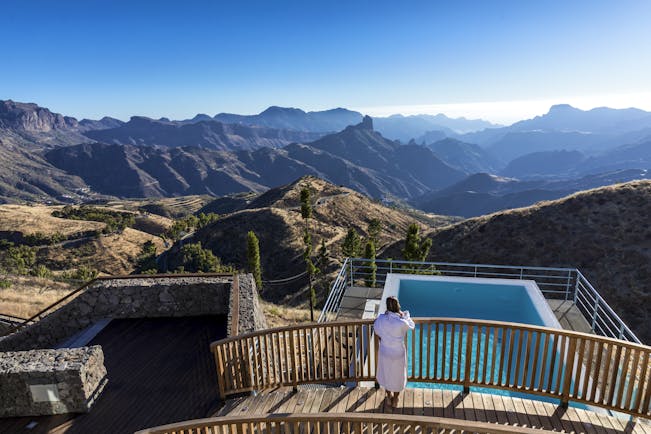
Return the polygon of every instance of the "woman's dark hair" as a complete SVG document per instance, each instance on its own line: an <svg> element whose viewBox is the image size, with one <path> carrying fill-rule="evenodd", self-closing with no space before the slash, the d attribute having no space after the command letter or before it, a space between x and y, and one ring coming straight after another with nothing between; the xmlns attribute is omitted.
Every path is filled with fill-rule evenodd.
<svg viewBox="0 0 651 434"><path fill-rule="evenodd" d="M400 304L397 298L393 296L390 296L386 298L387 310L388 311L396 313L399 313L401 309Z"/></svg>

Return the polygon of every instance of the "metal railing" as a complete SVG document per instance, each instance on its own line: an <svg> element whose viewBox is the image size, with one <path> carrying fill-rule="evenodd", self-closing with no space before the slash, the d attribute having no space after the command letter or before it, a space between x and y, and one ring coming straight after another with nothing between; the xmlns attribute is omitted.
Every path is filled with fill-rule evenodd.
<svg viewBox="0 0 651 434"><path fill-rule="evenodd" d="M389 260L378 259L374 260L376 268L374 274L370 267L371 260L362 258L346 258L333 284L318 321L323 322L335 320L346 289L353 286L367 286L375 273L376 288L383 286L389 273L415 274L427 274L447 276L528 280L534 280L545 298L572 301L583 315L595 334L637 343L641 343L637 337L605 301L577 268L565 268L475 264Z"/></svg>
<svg viewBox="0 0 651 434"><path fill-rule="evenodd" d="M165 434L222 433L234 434L307 433L324 434L344 433L353 434L376 433L472 434L544 434L552 431L518 426L501 425L493 423L457 420L448 418L395 414L376 415L367 413L315 413L311 414L282 414L231 416L193 420L140 430L134 434Z"/></svg>
<svg viewBox="0 0 651 434"><path fill-rule="evenodd" d="M610 338L572 331L505 322L447 318L414 318L416 328L407 334L407 367L408 381L422 383L443 383L461 385L467 390L471 387L500 389L555 398L565 405L570 401L585 403L645 418L651 417L651 347ZM379 346L373 329L373 320L315 323L264 330L224 339L210 345L215 358L220 396L313 383L344 383L376 380Z"/></svg>

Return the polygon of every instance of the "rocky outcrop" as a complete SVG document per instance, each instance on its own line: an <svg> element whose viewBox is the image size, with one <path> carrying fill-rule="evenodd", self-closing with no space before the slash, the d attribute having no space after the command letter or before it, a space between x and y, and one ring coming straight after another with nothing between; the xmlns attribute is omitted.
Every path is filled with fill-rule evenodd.
<svg viewBox="0 0 651 434"><path fill-rule="evenodd" d="M79 126L75 118L64 116L32 103L25 103L15 102L11 100L0 101L0 128L16 130L22 130L28 132L48 132L54 130L64 130L75 129Z"/></svg>

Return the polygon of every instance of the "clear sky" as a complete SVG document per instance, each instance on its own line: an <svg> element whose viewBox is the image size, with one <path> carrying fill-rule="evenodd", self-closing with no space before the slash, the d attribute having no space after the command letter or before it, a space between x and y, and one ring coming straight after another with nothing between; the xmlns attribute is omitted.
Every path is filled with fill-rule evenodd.
<svg viewBox="0 0 651 434"><path fill-rule="evenodd" d="M436 112L507 122L545 112L552 103L569 102L586 109L596 106L637 106L651 111L651 0L473 1L279 1L239 1L3 0L0 9L0 27L4 39L0 53L0 99L35 102L58 112L82 118L108 115L124 119L136 114L154 117L186 118L198 113L256 113L271 105L290 106L313 110L344 106L372 114Z"/></svg>

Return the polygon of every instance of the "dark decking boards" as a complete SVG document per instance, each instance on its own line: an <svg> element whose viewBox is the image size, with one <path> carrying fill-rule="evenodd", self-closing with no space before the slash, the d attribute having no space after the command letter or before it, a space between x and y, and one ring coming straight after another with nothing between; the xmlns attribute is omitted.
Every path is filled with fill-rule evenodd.
<svg viewBox="0 0 651 434"><path fill-rule="evenodd" d="M226 325L226 316L114 320L91 341L89 345L102 345L109 381L103 393L88 414L45 417L32 417L0 419L0 433L64 433L69 434L84 433L132 433L137 430L153 426L208 416L216 411L219 405L216 371L212 354L209 348L210 342L225 337ZM39 423L31 431L25 428L31 420Z"/></svg>
<svg viewBox="0 0 651 434"><path fill-rule="evenodd" d="M300 390L294 393L288 388L281 388L261 393L254 397L242 397L227 401L224 407L215 413L214 416L233 416L256 415L272 413L305 413L328 412L336 413L353 412L386 413L443 417L528 427L560 432L612 434L621 433L634 433L651 434L651 423L647 421L636 421L610 416L606 414L572 408L565 410L551 403L541 401L474 392L464 395L456 391L432 389L406 389L400 400L399 408L394 409L386 405L384 398L384 391L372 388L342 388Z"/></svg>

